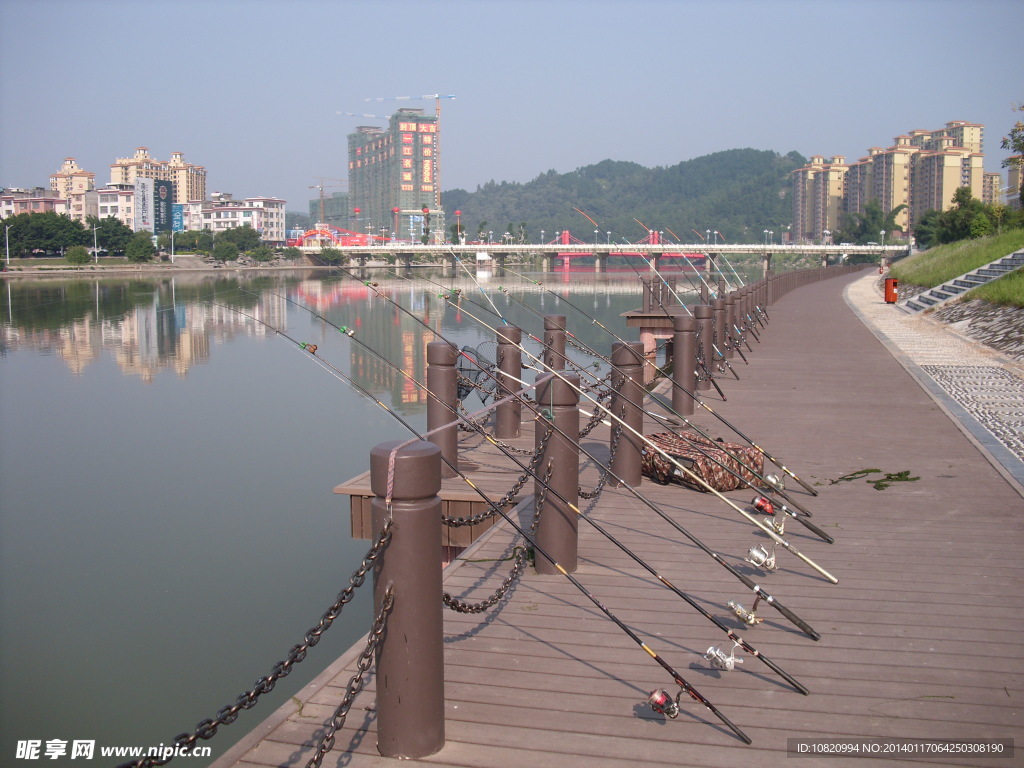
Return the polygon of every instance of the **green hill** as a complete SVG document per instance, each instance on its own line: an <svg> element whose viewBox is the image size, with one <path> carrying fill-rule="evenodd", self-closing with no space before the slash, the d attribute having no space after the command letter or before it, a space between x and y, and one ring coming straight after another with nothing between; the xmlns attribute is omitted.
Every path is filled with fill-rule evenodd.
<svg viewBox="0 0 1024 768"><path fill-rule="evenodd" d="M456 223L455 210L460 210L463 230L471 240L478 231L493 231L496 241L507 231L530 242L539 242L542 229L546 240L552 240L556 231L569 229L575 238L592 243L598 229L598 240L606 242L610 230L612 241L636 241L646 236L645 227L664 231L666 238L673 239L672 232L683 242L698 242L707 230L718 230L726 242L762 242L765 229L774 231L777 240L783 227L792 221L789 172L806 164L806 159L794 151L783 156L773 151L733 149L685 161L670 167L647 168L635 163L607 160L563 174L549 171L526 183L488 182L473 192L457 189L445 191L443 199L448 225Z"/></svg>

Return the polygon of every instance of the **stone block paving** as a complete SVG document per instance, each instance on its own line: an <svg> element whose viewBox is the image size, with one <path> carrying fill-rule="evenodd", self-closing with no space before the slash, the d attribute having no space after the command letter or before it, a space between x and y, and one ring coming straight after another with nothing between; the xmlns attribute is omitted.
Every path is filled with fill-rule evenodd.
<svg viewBox="0 0 1024 768"><path fill-rule="evenodd" d="M904 366L981 446L1005 476L1013 477L1019 488L1024 484L1024 364L982 344L965 338L948 326L922 315L906 314L892 304L886 304L878 287L877 275L869 274L849 284L843 294L846 302Z"/></svg>

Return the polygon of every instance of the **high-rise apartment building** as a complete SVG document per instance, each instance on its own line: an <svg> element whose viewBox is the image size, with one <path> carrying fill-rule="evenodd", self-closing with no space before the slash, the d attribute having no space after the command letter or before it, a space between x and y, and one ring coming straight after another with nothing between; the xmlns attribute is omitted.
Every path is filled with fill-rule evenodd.
<svg viewBox="0 0 1024 768"><path fill-rule="evenodd" d="M56 196L67 201L67 215L84 225L88 217L97 215L97 197L95 191L95 174L82 169L73 156L64 159L61 169L50 177L50 186Z"/></svg>
<svg viewBox="0 0 1024 768"><path fill-rule="evenodd" d="M985 200L999 184L985 173L983 165L983 125L954 120L941 129L932 131L917 130L895 137L892 145L886 148L871 147L867 156L847 166L840 157L827 164L819 155L792 174L794 239L820 243L823 231L837 229L841 213L863 213L868 202L875 199L885 214L902 205L907 207L896 216L895 223L906 231L911 230L927 210L945 210L951 207L953 195L959 187L969 187L974 197ZM825 203L836 194L837 180L841 174L843 181L840 205Z"/></svg>
<svg viewBox="0 0 1024 768"><path fill-rule="evenodd" d="M407 239L418 242L429 228L431 242L442 242L444 238L444 214L439 205L438 156L440 141L437 116L425 114L422 108L402 108L392 115L387 128L360 126L348 138L350 229L376 237Z"/></svg>
<svg viewBox="0 0 1024 768"><path fill-rule="evenodd" d="M174 203L184 204L190 202L203 200L206 196L206 169L202 166L186 163L181 152L172 153L170 161L160 161L151 157L147 147L138 147L132 158L119 158L111 166L111 185L134 184L137 178L147 178L174 182Z"/></svg>
<svg viewBox="0 0 1024 768"><path fill-rule="evenodd" d="M792 172L792 187L794 218L793 239L817 242L828 241L828 233L834 228L842 209L849 170L844 157L838 155L827 162L822 156L813 156L809 165Z"/></svg>

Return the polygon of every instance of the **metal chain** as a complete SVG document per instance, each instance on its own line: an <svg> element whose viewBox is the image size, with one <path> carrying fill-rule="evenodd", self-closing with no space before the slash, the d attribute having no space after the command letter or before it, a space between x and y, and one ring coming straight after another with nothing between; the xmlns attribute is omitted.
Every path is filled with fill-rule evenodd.
<svg viewBox="0 0 1024 768"><path fill-rule="evenodd" d="M490 519L498 514L494 507L501 507L512 503L525 485L529 478L535 475L539 461L554 430L549 429L542 438L539 446L535 449L527 470L518 478L510 489L494 505L484 512L468 517L454 517L442 514L442 522L452 527L460 527L480 523Z"/></svg>
<svg viewBox="0 0 1024 768"><path fill-rule="evenodd" d="M584 438L604 419L604 410L595 407L586 426L579 432L579 440ZM599 405L613 392L609 389L603 391L597 396L596 401Z"/></svg>
<svg viewBox="0 0 1024 768"><path fill-rule="evenodd" d="M478 603L471 603L455 598L445 591L442 596L443 604L454 611L462 613L482 613L497 604L522 574L527 552L526 547L516 547L513 565L508 575L494 593L484 600ZM546 492L553 469L550 462L540 491L535 502L534 516L530 529L530 536L534 536L546 496ZM553 430L549 430L545 440Z"/></svg>
<svg viewBox="0 0 1024 768"><path fill-rule="evenodd" d="M199 739L207 740L213 737L220 726L234 723L240 711L254 707L260 696L271 691L278 680L288 675L296 664L305 659L309 649L318 643L321 636L341 613L345 605L350 602L356 589L362 586L368 573L391 539L391 524L389 520L384 526L379 536L365 556L359 567L351 576L349 586L340 592L335 601L322 616L317 624L305 633L303 642L292 647L286 659L275 664L270 675L258 679L251 690L238 696L234 705L228 705L219 710L214 718L201 721L194 732L180 734L173 739L173 746L190 750ZM149 757L120 765L119 768L148 768L165 765L172 759L172 755L165 758Z"/></svg>
<svg viewBox="0 0 1024 768"><path fill-rule="evenodd" d="M480 383L459 373L457 375L457 380L460 385L468 391L477 390L482 393L481 398L483 401L485 395L493 397L495 394L495 389L491 389L484 386Z"/></svg>
<svg viewBox="0 0 1024 768"><path fill-rule="evenodd" d="M578 496L589 500L596 499L601 495L607 482L623 430L621 423L625 415L626 407L623 402L617 415L617 420L612 427L607 468L602 472L595 490L590 492L584 491L581 486L578 490ZM624 375L615 385L616 390L620 389L626 380Z"/></svg>
<svg viewBox="0 0 1024 768"><path fill-rule="evenodd" d="M356 695L363 690L366 673L373 663L375 651L386 629L387 621L394 604L394 595L390 586L385 593L382 607L373 624L368 637L366 646L358 658L356 671L348 683L345 695L337 707L318 744L316 752L307 764L307 768L319 768L325 755L334 748L336 732L343 727Z"/></svg>

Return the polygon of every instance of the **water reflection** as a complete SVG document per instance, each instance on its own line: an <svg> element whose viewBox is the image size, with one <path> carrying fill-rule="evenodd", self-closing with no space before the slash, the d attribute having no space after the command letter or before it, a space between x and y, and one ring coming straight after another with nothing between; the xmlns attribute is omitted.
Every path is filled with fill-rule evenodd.
<svg viewBox="0 0 1024 768"><path fill-rule="evenodd" d="M387 271L372 272L373 287L346 275L297 271L266 276L189 274L165 278L25 279L9 280L6 287L7 310L0 337L3 352L29 350L58 356L74 375L82 375L104 355L110 356L122 373L150 384L164 370L185 378L196 366L208 364L215 347L239 337L271 337L290 332L306 313L320 327L316 338L296 339L319 344L339 334L327 324L352 328L375 355L355 344L319 348L322 356L330 350L359 384L410 412L421 411L427 395L380 356L422 380L428 343L439 335L460 343L481 344L493 340L493 328L509 322L524 328L527 337L541 335L539 313L565 314L574 335L597 350L609 350L611 338L576 311L577 307L621 336L628 334L619 314L637 306L639 291L635 275L560 272L546 275L506 273L500 279L483 270L475 276L440 271L403 274ZM450 307L437 295L445 288L462 289L462 307ZM523 301L535 308L534 314L520 306ZM573 307L558 299L572 297ZM415 320L392 303L415 315Z"/></svg>

